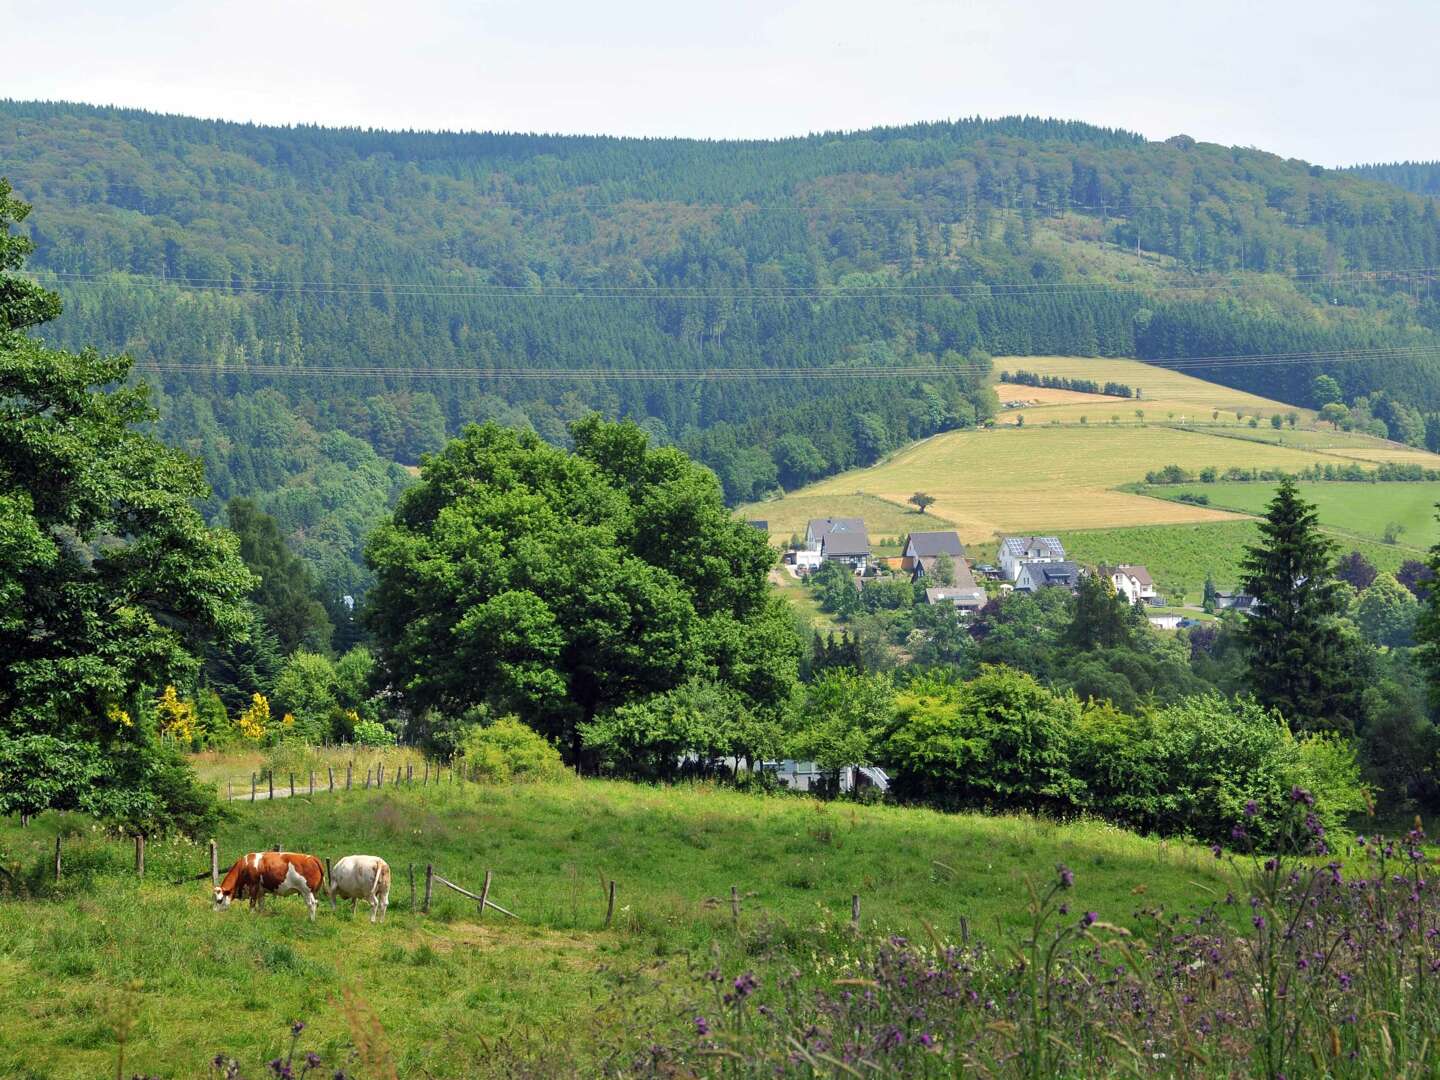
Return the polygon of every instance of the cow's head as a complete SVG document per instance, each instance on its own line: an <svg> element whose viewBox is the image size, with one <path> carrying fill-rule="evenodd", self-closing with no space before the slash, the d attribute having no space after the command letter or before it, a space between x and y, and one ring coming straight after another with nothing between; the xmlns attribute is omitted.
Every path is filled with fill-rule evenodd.
<svg viewBox="0 0 1440 1080"><path fill-rule="evenodd" d="M218 911L226 910L230 906L231 896L222 888L218 886L214 888L214 897L213 910Z"/></svg>

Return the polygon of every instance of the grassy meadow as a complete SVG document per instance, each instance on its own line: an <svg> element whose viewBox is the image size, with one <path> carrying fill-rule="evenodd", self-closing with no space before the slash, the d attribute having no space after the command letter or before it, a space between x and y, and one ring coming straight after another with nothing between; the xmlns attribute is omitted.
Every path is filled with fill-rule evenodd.
<svg viewBox="0 0 1440 1080"><path fill-rule="evenodd" d="M1140 562L1148 568L1161 594L1169 597L1184 594L1190 603L1200 603L1205 577L1211 575L1221 590L1238 589L1245 547L1256 542L1259 535L1256 521L1247 519L1196 525L1173 525L1062 532L1058 534L1070 556L1083 564ZM1331 534L1341 553L1359 549L1374 565L1387 572L1395 573L1404 559L1416 557L1415 550L1345 535ZM1255 484L1272 494L1273 486ZM1366 488L1374 485L1359 484L1354 486Z"/></svg>
<svg viewBox="0 0 1440 1080"><path fill-rule="evenodd" d="M708 786L659 788L590 780L510 788L461 785L320 795L236 807L218 837L223 862L273 844L332 857L361 851L384 856L395 873L389 922L379 925L325 908L312 926L298 898L271 899L258 917L239 905L222 914L210 910L208 881L171 884L206 868L205 847L175 840L150 845L144 882L134 879L132 847L77 818L46 814L26 829L0 822L0 861L36 890L31 899L0 898L0 1075L37 1080L115 1075L117 1027L132 1024L125 1070L178 1078L207 1075L211 1056L223 1051L254 1067L284 1051L292 1019L309 1024L302 1046L344 1063L370 1009L399 1077L583 1073L688 1023L696 973L717 964L745 964L764 978L846 948L851 894L860 895L865 932L957 937L962 916L975 936L994 941L1021 930L1027 879L1047 880L1062 861L1077 872L1073 904L1124 924L1141 903L1185 911L1227 884L1210 852L1192 845L1151 841L1099 823L1058 824L1020 816L991 817L742 794ZM409 911L408 867L426 865L474 890L491 869L493 899L522 917L476 916L474 903L440 889L428 918ZM64 833L66 870L58 887L47 881L56 832ZM617 881L615 923L606 930L604 881ZM739 924L731 923L730 886L743 897Z"/></svg>
<svg viewBox="0 0 1440 1080"><path fill-rule="evenodd" d="M1391 522L1403 526L1399 544L1409 549L1425 549L1440 540L1440 527L1435 520L1436 505L1440 500L1440 482L1320 482L1297 484L1302 497L1316 505L1321 524L1328 528L1380 541ZM1274 495L1274 485L1260 482L1219 482L1211 484L1194 484L1148 487L1147 494L1172 500L1187 495L1208 497L1211 506L1260 515Z"/></svg>

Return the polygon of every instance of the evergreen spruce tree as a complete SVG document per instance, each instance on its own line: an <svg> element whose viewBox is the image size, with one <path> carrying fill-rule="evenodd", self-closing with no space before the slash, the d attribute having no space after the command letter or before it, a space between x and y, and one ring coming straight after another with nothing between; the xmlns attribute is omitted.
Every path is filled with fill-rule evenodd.
<svg viewBox="0 0 1440 1080"><path fill-rule="evenodd" d="M1244 590L1256 597L1257 606L1242 628L1252 693L1264 704L1280 711L1294 730L1355 731L1363 719L1359 647L1353 636L1345 634L1339 620L1345 605L1333 574L1334 546L1319 530L1315 507L1300 498L1292 480L1283 479L1260 527L1261 541L1249 547L1242 565Z"/></svg>
<svg viewBox="0 0 1440 1080"><path fill-rule="evenodd" d="M1433 707L1440 708L1440 589L1429 588L1420 597L1421 604L1414 631L1416 646L1415 654L1419 665L1424 673ZM1440 542L1430 548L1426 563L1431 576L1440 575ZM1423 580L1421 571L1411 571L1411 575L1416 581ZM1437 518L1440 518L1440 506L1437 506Z"/></svg>

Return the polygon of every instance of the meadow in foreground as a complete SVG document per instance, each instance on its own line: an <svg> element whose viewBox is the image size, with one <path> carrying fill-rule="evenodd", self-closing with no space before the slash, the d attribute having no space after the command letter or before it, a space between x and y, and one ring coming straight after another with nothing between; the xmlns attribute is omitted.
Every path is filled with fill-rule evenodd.
<svg viewBox="0 0 1440 1080"><path fill-rule="evenodd" d="M851 894L860 895L864 934L961 937L962 916L971 939L1001 942L1026 930L1025 879L1047 880L1061 861L1077 868L1076 903L1127 923L1138 901L1184 910L1199 896L1225 894L1227 874L1203 847L1150 841L1100 823L1057 824L1020 816L988 817L741 794L708 786L665 788L589 781L514 787L457 786L343 793L240 806L218 837L222 861L275 844L331 857L364 851L388 858L395 876L388 923L322 912L313 925L296 899L270 901L259 918L240 908L213 914L207 881L173 882L205 870L205 846L176 840L150 844L144 882L135 881L131 843L102 835L80 817L43 816L27 828L0 826L0 861L25 882L32 896L0 900L0 1075L57 1078L114 1075L117 1028L130 1021L127 1069L171 1077L207 1075L216 1053L259 1064L285 1053L292 1020L308 1023L303 1046L338 1064L347 1062L357 1039L347 1018L347 995L373 1011L400 1076L633 1069L643 1048L676 1040L691 1021L698 972L748 964L767 979L819 960L805 983L831 978L828 959L860 944L849 929ZM440 889L429 917L410 913L408 870L413 861L422 893L425 864L470 889L494 870L493 899L522 917L477 916L474 903ZM58 887L48 881L56 831L64 832L65 871ZM618 882L613 926L605 930L605 882ZM738 922L729 905L732 884L741 899Z"/></svg>

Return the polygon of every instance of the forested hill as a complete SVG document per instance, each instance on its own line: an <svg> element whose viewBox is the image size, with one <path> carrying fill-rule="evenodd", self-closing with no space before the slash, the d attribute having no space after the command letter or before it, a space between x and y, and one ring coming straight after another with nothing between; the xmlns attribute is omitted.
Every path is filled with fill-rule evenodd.
<svg viewBox="0 0 1440 1080"><path fill-rule="evenodd" d="M1418 162L1402 162L1354 166L1346 171L1357 176L1389 183L1414 193L1429 196L1440 196L1440 161Z"/></svg>
<svg viewBox="0 0 1440 1080"><path fill-rule="evenodd" d="M758 142L267 128L74 105L0 102L0 172L35 209L25 225L38 246L30 266L65 296L67 313L45 331L57 343L129 350L160 396L166 435L203 454L219 496L262 494L279 514L328 477L338 501L355 475L382 502L396 482L386 462L410 463L468 420L496 416L564 442L566 422L594 409L634 418L714 467L733 502L874 459L896 444L988 415L987 354L1135 355L1153 358L1344 352L1333 360L1211 364L1191 371L1305 405L1316 373L1332 371L1349 396L1384 390L1411 406L1404 437L1424 438L1420 412L1440 410L1440 288L1425 268L1440 265L1440 212L1436 203L1371 180L1257 152L1034 118L958 121ZM324 506L291 513L291 529L316 544Z"/></svg>

